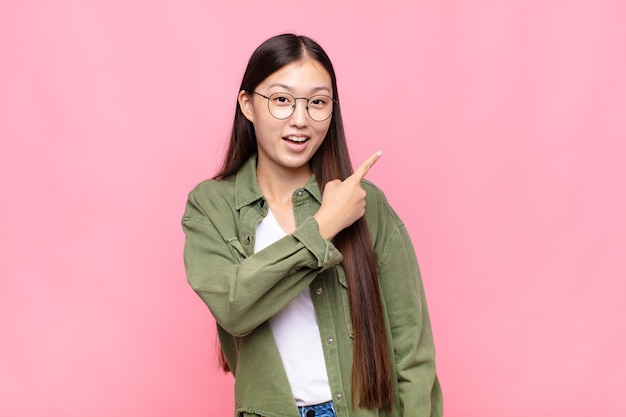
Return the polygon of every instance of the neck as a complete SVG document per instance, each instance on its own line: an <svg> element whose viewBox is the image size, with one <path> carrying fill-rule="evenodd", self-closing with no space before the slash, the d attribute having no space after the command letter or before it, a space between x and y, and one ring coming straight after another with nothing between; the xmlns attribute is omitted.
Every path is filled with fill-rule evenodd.
<svg viewBox="0 0 626 417"><path fill-rule="evenodd" d="M278 203L291 202L292 195L295 190L302 187L307 183L311 176L312 172L309 166L302 167L295 169L284 168L280 169L268 169L260 164L257 167L257 177L261 191L270 204L273 202Z"/></svg>

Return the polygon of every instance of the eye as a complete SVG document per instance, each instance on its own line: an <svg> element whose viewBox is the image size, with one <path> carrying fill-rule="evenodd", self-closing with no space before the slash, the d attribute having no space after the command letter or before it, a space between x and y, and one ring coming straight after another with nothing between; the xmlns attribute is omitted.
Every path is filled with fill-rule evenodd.
<svg viewBox="0 0 626 417"><path fill-rule="evenodd" d="M312 107L319 108L323 108L327 106L331 100L330 97L324 96L314 96L309 99L309 106Z"/></svg>
<svg viewBox="0 0 626 417"><path fill-rule="evenodd" d="M271 95L270 100L274 105L281 106L289 106L293 105L293 97L288 94L284 93L276 93Z"/></svg>

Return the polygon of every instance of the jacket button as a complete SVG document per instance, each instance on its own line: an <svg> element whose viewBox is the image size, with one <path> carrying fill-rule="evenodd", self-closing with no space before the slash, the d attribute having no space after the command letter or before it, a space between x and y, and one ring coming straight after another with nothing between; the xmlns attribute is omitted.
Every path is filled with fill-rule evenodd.
<svg viewBox="0 0 626 417"><path fill-rule="evenodd" d="M296 193L298 197L302 197L304 194L304 192L300 190L301 191L297 191L297 193Z"/></svg>
<svg viewBox="0 0 626 417"><path fill-rule="evenodd" d="M343 394L339 393L336 395L336 399L338 400L341 400L342 399L342 395Z"/></svg>
<svg viewBox="0 0 626 417"><path fill-rule="evenodd" d="M323 289L324 288L321 287L317 288L316 293L317 295L321 295L323 291Z"/></svg>
<svg viewBox="0 0 626 417"><path fill-rule="evenodd" d="M333 338L329 338L328 337L327 342L329 345L333 343L334 341L334 339Z"/></svg>
<svg viewBox="0 0 626 417"><path fill-rule="evenodd" d="M245 244L250 244L251 239L249 235L248 234L245 238Z"/></svg>

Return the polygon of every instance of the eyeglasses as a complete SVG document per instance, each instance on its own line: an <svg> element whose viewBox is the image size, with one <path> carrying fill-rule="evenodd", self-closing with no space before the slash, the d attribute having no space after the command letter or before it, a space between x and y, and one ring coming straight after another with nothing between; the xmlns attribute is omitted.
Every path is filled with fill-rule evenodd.
<svg viewBox="0 0 626 417"><path fill-rule="evenodd" d="M288 93L279 92L267 96L255 91L251 92L268 100L268 108L271 115L275 118L281 120L287 119L294 113L296 106L296 100L306 100L306 110L312 120L320 122L326 120L331 116L333 109L333 104L338 102L333 98L326 95L315 95L309 98L301 97L295 97Z"/></svg>

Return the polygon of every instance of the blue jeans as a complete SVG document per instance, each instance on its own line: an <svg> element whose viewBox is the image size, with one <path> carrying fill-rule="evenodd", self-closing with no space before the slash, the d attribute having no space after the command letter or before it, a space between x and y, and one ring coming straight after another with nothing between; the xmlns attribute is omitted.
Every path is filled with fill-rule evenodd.
<svg viewBox="0 0 626 417"><path fill-rule="evenodd" d="M309 406L298 407L301 417L336 417L334 407L332 401L320 404Z"/></svg>

